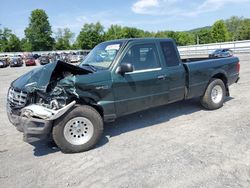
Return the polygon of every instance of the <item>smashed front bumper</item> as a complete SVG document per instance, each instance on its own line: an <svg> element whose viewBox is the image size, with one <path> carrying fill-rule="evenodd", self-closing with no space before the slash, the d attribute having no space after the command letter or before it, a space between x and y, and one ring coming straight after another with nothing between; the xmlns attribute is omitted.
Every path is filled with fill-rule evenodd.
<svg viewBox="0 0 250 188"><path fill-rule="evenodd" d="M76 103L77 102L73 101L72 102L62 108L58 110L54 110L34 104L32 104L21 109L22 115L16 115L21 113L15 113L11 108L9 103L7 101L7 112L9 120L17 129L18 131L23 132L24 136L24 141L28 142L29 143L34 142L41 139L47 138L50 134L52 129L53 121L57 119L67 112L69 109L73 107ZM38 118L35 117L40 117Z"/></svg>
<svg viewBox="0 0 250 188"><path fill-rule="evenodd" d="M9 102L7 102L7 114L10 122L16 127L18 131L23 132L24 136L24 141L29 142L27 143L35 142L35 141L47 138L50 134L52 129L53 121L59 118L60 117L76 104L76 101L72 101L72 102L60 109L56 110L49 109L45 107L39 106L41 105L32 104L21 109L21 114L19 111L18 113L13 110L10 106Z"/></svg>
<svg viewBox="0 0 250 188"><path fill-rule="evenodd" d="M45 120L31 117L32 118L21 117L23 116L16 115L10 107L10 106L7 102L7 114L10 122L15 126L18 131L23 132L23 140L26 142L30 143L43 139L47 138L50 135L52 128L53 121L49 120Z"/></svg>

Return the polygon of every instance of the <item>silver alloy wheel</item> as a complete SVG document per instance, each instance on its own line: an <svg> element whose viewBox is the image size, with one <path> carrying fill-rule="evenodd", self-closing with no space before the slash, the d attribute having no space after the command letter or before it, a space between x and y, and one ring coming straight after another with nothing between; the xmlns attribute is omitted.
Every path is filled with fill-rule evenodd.
<svg viewBox="0 0 250 188"><path fill-rule="evenodd" d="M211 98L213 102L217 104L220 103L223 97L223 90L221 86L220 85L216 85L212 90L211 94Z"/></svg>
<svg viewBox="0 0 250 188"><path fill-rule="evenodd" d="M94 133L94 127L91 121L88 119L84 117L75 117L67 122L64 128L64 136L65 138L70 144L75 145L81 145L87 143L92 137Z"/></svg>

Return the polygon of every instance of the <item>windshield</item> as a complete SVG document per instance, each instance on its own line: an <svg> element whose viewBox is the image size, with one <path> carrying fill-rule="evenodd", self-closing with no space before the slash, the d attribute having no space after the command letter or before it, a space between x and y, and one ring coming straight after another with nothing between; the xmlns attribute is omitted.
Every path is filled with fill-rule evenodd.
<svg viewBox="0 0 250 188"><path fill-rule="evenodd" d="M113 42L105 42L98 45L93 49L83 61L80 65L81 66L93 66L97 68L103 69L107 69L111 64L115 58L122 45L122 42L116 41Z"/></svg>
<svg viewBox="0 0 250 188"><path fill-rule="evenodd" d="M219 53L223 50L220 49L218 49L213 52L214 53Z"/></svg>

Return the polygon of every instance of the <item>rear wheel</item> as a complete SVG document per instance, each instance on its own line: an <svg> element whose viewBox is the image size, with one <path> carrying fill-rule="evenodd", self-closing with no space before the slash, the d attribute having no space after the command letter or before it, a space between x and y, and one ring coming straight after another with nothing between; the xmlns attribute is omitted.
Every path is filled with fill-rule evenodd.
<svg viewBox="0 0 250 188"><path fill-rule="evenodd" d="M98 142L102 135L103 129L103 121L99 113L93 108L89 106L83 105L85 106L81 106L74 108L74 109L55 121L54 126L52 132L53 138L55 142L62 151L66 153L72 153L85 151L90 149L94 147L97 142Z"/></svg>
<svg viewBox="0 0 250 188"><path fill-rule="evenodd" d="M202 96L201 101L202 106L206 108L206 109L213 110L217 109L222 107L225 99L226 94L226 90L225 85L223 81L219 79L212 79L208 86L204 95Z"/></svg>

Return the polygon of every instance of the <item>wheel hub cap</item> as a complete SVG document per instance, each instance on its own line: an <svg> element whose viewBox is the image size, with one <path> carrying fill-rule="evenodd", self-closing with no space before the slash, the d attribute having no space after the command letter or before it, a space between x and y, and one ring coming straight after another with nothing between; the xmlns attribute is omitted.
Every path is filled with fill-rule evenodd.
<svg viewBox="0 0 250 188"><path fill-rule="evenodd" d="M223 97L223 91L221 87L222 86L216 85L212 90L211 95L212 101L217 104L218 103L220 103Z"/></svg>
<svg viewBox="0 0 250 188"><path fill-rule="evenodd" d="M90 120L84 117L75 117L67 122L64 128L64 136L66 140L70 143L74 145L81 145L87 143L92 137L94 132L94 128L93 125Z"/></svg>

